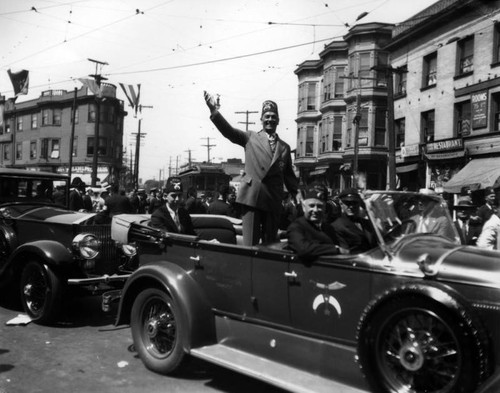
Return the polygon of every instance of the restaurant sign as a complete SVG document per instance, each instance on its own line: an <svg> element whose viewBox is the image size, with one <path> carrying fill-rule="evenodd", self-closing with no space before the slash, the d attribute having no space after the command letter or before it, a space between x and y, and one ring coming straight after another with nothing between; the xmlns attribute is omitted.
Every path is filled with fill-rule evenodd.
<svg viewBox="0 0 500 393"><path fill-rule="evenodd" d="M420 152L419 144L411 144L413 145L401 146L401 157L403 158L413 156L418 156Z"/></svg>
<svg viewBox="0 0 500 393"><path fill-rule="evenodd" d="M444 151L451 150L463 149L463 139L459 138L454 138L456 139L451 139L445 140L429 143L426 146L426 152L428 153Z"/></svg>

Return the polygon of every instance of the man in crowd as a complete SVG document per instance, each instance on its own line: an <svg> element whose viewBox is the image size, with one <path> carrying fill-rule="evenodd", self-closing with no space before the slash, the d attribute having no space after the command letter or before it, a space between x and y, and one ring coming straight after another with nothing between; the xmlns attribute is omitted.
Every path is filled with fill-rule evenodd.
<svg viewBox="0 0 500 393"><path fill-rule="evenodd" d="M486 187L484 191L484 196L485 204L479 207L477 214L480 220L482 225L484 225L495 212L496 208L496 193L494 188L490 187Z"/></svg>
<svg viewBox="0 0 500 393"><path fill-rule="evenodd" d="M103 210L108 216L110 218L118 214L130 214L134 212L130 199L126 196L124 191L121 191L118 184L113 184L111 187L111 195L105 199L105 202Z"/></svg>
<svg viewBox="0 0 500 393"><path fill-rule="evenodd" d="M243 147L245 151L245 170L241 180L236 201L242 205L242 221L243 241L245 245L251 245L258 244L260 240L264 243L277 241L277 238L283 189L285 185L287 189L295 198L298 192L298 182L292 166L290 146L280 139L276 133L279 122L278 108L275 102L267 101L263 102L261 120L263 129L259 132L244 131L233 128L218 111L216 100L209 93L204 92L205 101L210 111L210 118L221 134L232 142Z"/></svg>
<svg viewBox="0 0 500 393"><path fill-rule="evenodd" d="M185 205L187 211L191 214L202 214L206 213L206 209L201 200L202 199L199 199L197 195L197 191L195 187L190 187L187 191L187 199Z"/></svg>
<svg viewBox="0 0 500 393"><path fill-rule="evenodd" d="M313 260L322 255L335 255L341 253L348 253L348 250L342 249L338 246L338 241L333 227L324 222L325 206L327 195L327 189L323 186L314 182L304 190L302 194L303 198L301 202L303 215L295 219L288 227L287 232L289 247L296 251L299 257L306 262Z"/></svg>
<svg viewBox="0 0 500 393"><path fill-rule="evenodd" d="M474 223L471 219L471 215L476 211L476 206L474 205L470 196L458 196L457 202L454 208L456 212L456 219L454 222L460 236L461 244L468 245L475 245L478 238L481 232L481 223Z"/></svg>
<svg viewBox="0 0 500 393"><path fill-rule="evenodd" d="M86 184L82 181L80 177L75 177L72 181L70 186L71 190L69 194L69 210L78 211L84 211L84 206L83 195L85 192Z"/></svg>
<svg viewBox="0 0 500 393"><path fill-rule="evenodd" d="M497 206L494 206L492 210L495 211L494 212L487 221L483 224L481 232L477 240L476 245L481 248L492 250L500 250L500 219L499 215L500 213Z"/></svg>
<svg viewBox="0 0 500 393"><path fill-rule="evenodd" d="M170 177L167 181L167 183L162 195L163 205L156 209L151 216L151 221L150 226L164 230L168 232L196 235L190 216L186 209L181 207L182 197L182 186L180 178L176 177Z"/></svg>
<svg viewBox="0 0 500 393"><path fill-rule="evenodd" d="M369 250L375 246L376 239L370 221L364 217L362 208L363 202L361 197L356 189L352 188L346 188L339 195L339 199L342 210L342 215L334 221L332 225L339 241L340 246L347 249L352 253L357 253Z"/></svg>
<svg viewBox="0 0 500 393"><path fill-rule="evenodd" d="M210 214L224 215L231 216L231 207L227 201L227 197L229 192L229 186L223 184L215 194L214 200L207 209L207 213Z"/></svg>
<svg viewBox="0 0 500 393"><path fill-rule="evenodd" d="M152 188L150 192L150 195L148 203L148 213L151 214L162 205L161 201L159 197L158 196L158 192L157 188Z"/></svg>

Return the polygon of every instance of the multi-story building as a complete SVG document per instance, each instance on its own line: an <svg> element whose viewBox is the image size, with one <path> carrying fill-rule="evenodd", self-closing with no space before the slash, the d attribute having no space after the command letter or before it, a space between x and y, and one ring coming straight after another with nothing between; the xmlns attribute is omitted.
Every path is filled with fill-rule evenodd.
<svg viewBox="0 0 500 393"><path fill-rule="evenodd" d="M0 166L48 171L59 173L68 173L71 160L72 165L72 175L81 177L87 184L91 184L94 154L97 146L98 157L97 176L101 182L118 180L122 167L123 131L125 113L123 101L116 98L116 86L104 82L101 87L102 95L99 104L99 142L95 143L97 108L96 96L87 91L87 87L83 87L75 92L70 92L63 90L54 90L44 91L38 99L17 103L12 98L5 101L4 126L0 128ZM74 128L72 123L74 102L76 102ZM74 130L73 143L71 147L72 130Z"/></svg>
<svg viewBox="0 0 500 393"><path fill-rule="evenodd" d="M396 157L397 171L402 185L410 188L427 187L455 193L460 192L460 187L483 188L489 181L493 186L500 175L500 1L472 0L442 0L394 27L391 43L385 48L390 52L392 69L395 70L394 121L397 144Z"/></svg>
<svg viewBox="0 0 500 393"><path fill-rule="evenodd" d="M295 165L298 169L301 180L306 183L312 179L319 177L335 190L354 185L364 188L378 189L386 187L388 154L386 125L387 93L386 69L388 64L388 52L384 49L390 40L393 25L382 23L366 23L352 27L342 41L335 41L327 45L320 54L320 59L305 61L295 70L299 83L299 101L297 123L298 129Z"/></svg>

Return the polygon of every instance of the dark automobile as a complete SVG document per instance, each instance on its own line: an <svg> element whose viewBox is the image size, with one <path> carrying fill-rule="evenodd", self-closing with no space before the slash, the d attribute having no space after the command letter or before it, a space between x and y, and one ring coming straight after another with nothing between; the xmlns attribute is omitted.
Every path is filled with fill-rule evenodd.
<svg viewBox="0 0 500 393"><path fill-rule="evenodd" d="M15 169L0 168L0 284L2 288L2 297L18 297L30 318L39 323L51 323L57 318L61 305L68 294L95 292L116 287L115 282L124 285L120 272L129 273L123 265L124 261L111 238L111 225L95 225L96 214L77 212L67 210L68 177L64 175Z"/></svg>
<svg viewBox="0 0 500 393"><path fill-rule="evenodd" d="M148 226L147 218L119 217L113 224L115 240L137 249L140 266L127 281L122 291L116 324L130 324L135 348L146 367L156 372L170 374L178 371L190 355L253 376L290 391L332 392L365 389L376 392L471 393L486 383L495 383L500 361L500 253L462 245L445 203L440 197L408 192L366 192L363 197L367 216L371 222L378 244L375 248L359 254L326 256L305 264L284 242L249 247L238 244L233 226L219 216L210 223L193 217L198 236L163 233ZM116 292L104 297L104 306L108 306Z"/></svg>

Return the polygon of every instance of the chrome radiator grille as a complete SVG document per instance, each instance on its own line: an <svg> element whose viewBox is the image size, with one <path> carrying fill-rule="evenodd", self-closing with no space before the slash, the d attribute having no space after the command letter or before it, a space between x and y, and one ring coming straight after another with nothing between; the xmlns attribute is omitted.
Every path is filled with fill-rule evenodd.
<svg viewBox="0 0 500 393"><path fill-rule="evenodd" d="M117 248L114 241L111 238L111 225L80 225L75 233L89 233L95 235L101 243L100 253L96 261L95 273L100 275L117 273L117 268L120 262L118 256Z"/></svg>

